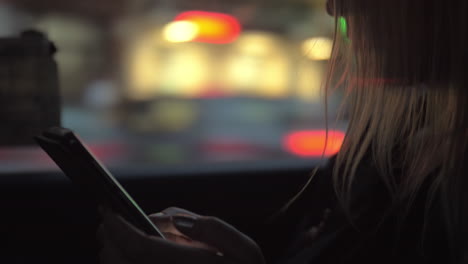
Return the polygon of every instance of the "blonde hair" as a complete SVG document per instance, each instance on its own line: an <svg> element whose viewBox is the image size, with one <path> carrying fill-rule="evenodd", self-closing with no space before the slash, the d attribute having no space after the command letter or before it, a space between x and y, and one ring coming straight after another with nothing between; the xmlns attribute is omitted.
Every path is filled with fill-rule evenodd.
<svg viewBox="0 0 468 264"><path fill-rule="evenodd" d="M392 206L404 206L408 211L424 185L430 186L426 200L426 210L430 209L435 199L442 206L449 239L455 261L461 260L467 245L468 227L468 182L465 162L468 144L468 73L465 66L468 61L468 1L464 0L341 0L334 3L334 11L337 17L337 26L340 15L348 21L348 38L337 30L334 49L328 75L327 88L346 87L345 111L349 117L349 125L345 140L336 160L333 176L337 193L344 207L349 210L353 183L361 176L355 173L366 155L370 156L378 171L377 177L385 183L393 201Z"/></svg>

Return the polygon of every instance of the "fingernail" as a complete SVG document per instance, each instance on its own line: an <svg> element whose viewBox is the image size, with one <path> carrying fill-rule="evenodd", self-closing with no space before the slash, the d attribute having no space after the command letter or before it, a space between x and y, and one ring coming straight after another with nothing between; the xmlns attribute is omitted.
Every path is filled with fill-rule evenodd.
<svg viewBox="0 0 468 264"><path fill-rule="evenodd" d="M164 213L160 212L158 213L156 213L150 216L154 217L162 217L166 216Z"/></svg>
<svg viewBox="0 0 468 264"><path fill-rule="evenodd" d="M195 225L196 219L192 217L184 216L173 216L173 222L176 227L179 227L185 229L191 229Z"/></svg>

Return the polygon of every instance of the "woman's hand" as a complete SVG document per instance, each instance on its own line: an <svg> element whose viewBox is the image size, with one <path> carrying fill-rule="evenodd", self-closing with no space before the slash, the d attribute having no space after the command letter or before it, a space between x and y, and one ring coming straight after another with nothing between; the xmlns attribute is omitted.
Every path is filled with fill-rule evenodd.
<svg viewBox="0 0 468 264"><path fill-rule="evenodd" d="M103 245L100 258L102 264L122 264L173 263L182 264L186 263L219 264L263 264L264 260L261 252L255 242L228 224L217 218L201 216L179 208L170 208L149 217L166 236L167 240L147 235L134 227L119 216L107 211L103 213L103 222L98 233Z"/></svg>

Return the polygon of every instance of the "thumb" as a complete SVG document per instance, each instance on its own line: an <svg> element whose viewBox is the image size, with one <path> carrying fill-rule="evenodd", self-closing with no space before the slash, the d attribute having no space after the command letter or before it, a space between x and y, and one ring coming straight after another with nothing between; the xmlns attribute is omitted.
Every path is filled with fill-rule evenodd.
<svg viewBox="0 0 468 264"><path fill-rule="evenodd" d="M174 225L178 230L194 240L203 242L220 250L225 256L236 259L245 260L240 263L263 263L263 257L260 250L254 241L227 223L215 217L202 217L180 216L173 216Z"/></svg>

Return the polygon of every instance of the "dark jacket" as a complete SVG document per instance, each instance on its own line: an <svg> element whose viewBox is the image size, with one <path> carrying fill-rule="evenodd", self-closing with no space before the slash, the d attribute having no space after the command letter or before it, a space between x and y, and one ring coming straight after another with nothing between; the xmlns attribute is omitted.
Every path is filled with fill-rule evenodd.
<svg viewBox="0 0 468 264"><path fill-rule="evenodd" d="M439 206L437 200L426 216L426 190L422 190L418 195L407 216L403 218L403 209L391 207L389 193L369 159L363 161L357 171L355 183L352 194L351 218L343 210L334 191L332 183L332 168L336 158L332 158L323 173L318 174L302 197L288 210L284 217L296 217L298 224L296 230L296 236L292 245L279 263L284 264L314 263L374 263L449 263L449 249ZM317 219L317 210L323 213L321 219ZM315 202L319 198L319 203Z"/></svg>

